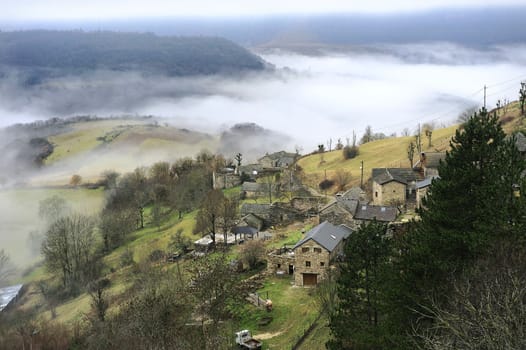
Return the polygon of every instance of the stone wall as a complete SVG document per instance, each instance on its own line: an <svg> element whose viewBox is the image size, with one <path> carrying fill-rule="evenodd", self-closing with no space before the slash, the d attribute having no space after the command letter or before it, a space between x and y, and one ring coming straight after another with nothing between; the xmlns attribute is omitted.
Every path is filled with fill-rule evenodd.
<svg viewBox="0 0 526 350"><path fill-rule="evenodd" d="M313 240L309 240L294 250L296 262L295 263L294 279L297 286L303 286L304 284L303 274L317 274L317 282L323 280L330 263L331 255L328 251Z"/></svg>
<svg viewBox="0 0 526 350"><path fill-rule="evenodd" d="M381 185L376 182L373 182L373 205L396 205L405 204L406 200L406 185L396 181L391 181L382 185Z"/></svg>
<svg viewBox="0 0 526 350"><path fill-rule="evenodd" d="M326 208L319 213L319 222L327 221L334 225L339 225L344 224L350 227L354 225L353 218L352 214L348 211L343 208L338 204L334 202L334 204Z"/></svg>
<svg viewBox="0 0 526 350"><path fill-rule="evenodd" d="M214 171L213 176L213 188L216 189L226 189L234 187L241 185L241 180L239 175L238 174L230 173L215 173Z"/></svg>
<svg viewBox="0 0 526 350"><path fill-rule="evenodd" d="M291 274L290 268L292 265L292 275L294 271L295 261L295 255L293 251L289 249L279 249L267 255L267 272L272 275L280 274L281 275L287 275Z"/></svg>

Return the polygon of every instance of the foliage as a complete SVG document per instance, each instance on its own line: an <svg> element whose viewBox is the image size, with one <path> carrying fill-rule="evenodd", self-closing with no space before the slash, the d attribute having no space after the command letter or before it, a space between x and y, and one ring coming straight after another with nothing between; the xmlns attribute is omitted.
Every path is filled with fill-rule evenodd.
<svg viewBox="0 0 526 350"><path fill-rule="evenodd" d="M339 191L343 191L350 182L352 177L350 172L342 169L339 169L335 172L334 177L334 183L336 184L338 192Z"/></svg>
<svg viewBox="0 0 526 350"><path fill-rule="evenodd" d="M472 267L452 282L452 290L446 303L434 300L430 307L426 308L423 316L430 319L434 324L431 329L417 330L415 336L422 341L423 345L426 349L473 349L474 347L484 349L521 349L526 347L526 270L525 247L515 242L498 242L492 248L487 256L478 260Z"/></svg>
<svg viewBox="0 0 526 350"><path fill-rule="evenodd" d="M346 160L352 159L358 156L359 154L359 149L357 145L351 146L348 145L342 148L344 149L342 150L343 154L343 158Z"/></svg>
<svg viewBox="0 0 526 350"><path fill-rule="evenodd" d="M48 225L52 223L61 217L66 216L71 212L71 207L69 203L63 198L57 195L54 195L45 199L44 199L39 202L39 217L45 221Z"/></svg>
<svg viewBox="0 0 526 350"><path fill-rule="evenodd" d="M415 143L414 143L411 141L408 146L407 151L407 155L410 165L410 167L413 167L414 163L413 162L416 148Z"/></svg>
<svg viewBox="0 0 526 350"><path fill-rule="evenodd" d="M334 180L329 179L325 179L319 183L319 188L322 190L326 190L330 188L334 185Z"/></svg>
<svg viewBox="0 0 526 350"><path fill-rule="evenodd" d="M76 31L18 31L18 32L0 32L0 64L22 69L26 84L31 85L39 84L48 78L64 76L97 70L123 71L140 70L146 73L170 76L206 75L227 72L237 72L247 70L264 70L264 64L261 59L239 46L225 39L200 37L177 37L157 36L151 33L88 32Z"/></svg>
<svg viewBox="0 0 526 350"><path fill-rule="evenodd" d="M337 281L337 296L338 302L330 315L330 326L334 339L328 343L330 349L348 349L377 348L388 347L390 339L385 333L384 322L387 311L387 299L385 291L391 270L390 258L392 257L392 241L386 237L387 229L385 224L374 221L368 224L362 224L359 230L352 233L349 237L345 247L345 259L340 268L340 272Z"/></svg>
<svg viewBox="0 0 526 350"><path fill-rule="evenodd" d="M192 241L187 237L183 235L183 229L178 229L175 234L171 236L171 240L169 246L169 247L173 252L177 252L181 254L183 254L187 252L191 246L192 245Z"/></svg>
<svg viewBox="0 0 526 350"><path fill-rule="evenodd" d="M235 220L237 217L237 211L238 205L235 198L227 198L220 189L214 189L209 191L205 198L203 200L196 218L196 225L194 231L194 233L210 234L214 247L216 242L216 235L222 230L225 237L230 230L235 224Z"/></svg>
<svg viewBox="0 0 526 350"><path fill-rule="evenodd" d="M76 187L80 185L82 181L82 177L80 175L76 174L75 174L71 176L69 183L72 186Z"/></svg>
<svg viewBox="0 0 526 350"><path fill-rule="evenodd" d="M108 251L121 245L127 236L136 229L138 219L136 210L132 208L124 208L120 210L116 209L110 209L106 208L101 214L99 228L103 239L104 249Z"/></svg>
<svg viewBox="0 0 526 350"><path fill-rule="evenodd" d="M262 240L248 240L241 246L239 252L239 256L243 262L247 264L250 270L255 269L260 261L264 257L265 251L265 246Z"/></svg>
<svg viewBox="0 0 526 350"><path fill-rule="evenodd" d="M387 138L387 136L383 133L373 133L372 128L369 124L365 130L364 134L360 140L360 144L364 144L372 141L379 140Z"/></svg>
<svg viewBox="0 0 526 350"><path fill-rule="evenodd" d="M451 149L439 167L440 178L432 182L427 198L423 202L426 209L420 211L421 220L415 224L409 233L403 237L399 248L402 253L396 267L405 273L400 274L397 300L401 319L400 323L409 325L419 323L420 314L434 302L443 303L447 301L451 291L451 281L464 272L477 259L487 254L487 250L497 239L514 237L518 240L524 226L524 217L520 214L524 209L524 200L513 196L514 187L522 183L521 174L526 168L525 162L516 148L513 139L506 139L495 115L491 115L484 108L477 114L473 115L455 135L451 142ZM409 309L416 310L407 314ZM407 319L403 319L405 312Z"/></svg>
<svg viewBox="0 0 526 350"><path fill-rule="evenodd" d="M64 287L75 287L77 284L91 280L97 273L98 265L96 260L97 256L95 250L94 230L95 224L93 218L80 214L71 214L71 215L60 218L50 225L46 233L45 239L42 245L42 251L47 269L60 275Z"/></svg>

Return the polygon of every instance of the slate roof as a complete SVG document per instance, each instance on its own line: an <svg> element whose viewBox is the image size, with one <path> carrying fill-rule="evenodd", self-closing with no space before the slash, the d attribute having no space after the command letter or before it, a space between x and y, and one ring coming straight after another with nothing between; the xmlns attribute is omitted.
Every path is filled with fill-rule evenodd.
<svg viewBox="0 0 526 350"><path fill-rule="evenodd" d="M336 195L339 198L353 200L359 200L365 196L365 191L364 191L359 187L354 187L343 193L340 193Z"/></svg>
<svg viewBox="0 0 526 350"><path fill-rule="evenodd" d="M377 182L378 184L382 185L391 181L396 181L407 185L408 184L413 181L417 181L423 178L419 173L410 168L372 168L372 175L373 181Z"/></svg>
<svg viewBox="0 0 526 350"><path fill-rule="evenodd" d="M280 151L270 154L268 154L258 159L258 163L259 162L265 158L269 158L270 159L276 163L276 166L281 167L293 164L295 161L298 155L295 153L289 153L284 151Z"/></svg>
<svg viewBox="0 0 526 350"><path fill-rule="evenodd" d="M434 178L439 178L437 177L428 177L423 180L418 182L417 181L415 188L418 189L430 186Z"/></svg>
<svg viewBox="0 0 526 350"><path fill-rule="evenodd" d="M270 204L245 203L244 202L240 209L241 215L253 214L258 215L268 215L268 214L270 210Z"/></svg>
<svg viewBox="0 0 526 350"><path fill-rule="evenodd" d="M398 210L396 207L384 206L360 205L357 209L354 218L360 220L372 220L376 218L377 221L386 222L391 222L395 221L398 214Z"/></svg>
<svg viewBox="0 0 526 350"><path fill-rule="evenodd" d="M324 222L313 228L305 234L304 238L297 242L293 249L295 249L300 246L304 243L311 239L318 243L320 245L325 248L331 253L342 239L346 239L352 232L350 228L344 225L335 226L327 221Z"/></svg>
<svg viewBox="0 0 526 350"><path fill-rule="evenodd" d="M237 226L233 228L232 231L235 234L241 234L254 235L258 233L259 232L258 229L248 226Z"/></svg>

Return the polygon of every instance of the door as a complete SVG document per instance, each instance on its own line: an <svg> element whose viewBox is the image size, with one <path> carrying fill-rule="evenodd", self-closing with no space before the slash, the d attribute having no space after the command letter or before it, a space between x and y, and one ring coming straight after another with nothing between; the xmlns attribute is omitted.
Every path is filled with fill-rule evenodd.
<svg viewBox="0 0 526 350"><path fill-rule="evenodd" d="M303 285L306 286L312 286L317 285L317 275L315 274L304 273L303 276Z"/></svg>
<svg viewBox="0 0 526 350"><path fill-rule="evenodd" d="M292 275L294 272L294 266L290 264L289 267L289 275Z"/></svg>

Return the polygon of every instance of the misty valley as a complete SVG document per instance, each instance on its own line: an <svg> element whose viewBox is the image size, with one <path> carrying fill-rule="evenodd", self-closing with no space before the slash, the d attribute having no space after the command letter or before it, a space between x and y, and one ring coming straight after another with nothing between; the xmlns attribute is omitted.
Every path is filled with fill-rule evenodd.
<svg viewBox="0 0 526 350"><path fill-rule="evenodd" d="M484 348L523 348L525 291L525 164L526 38L512 28L486 29L476 35L467 30L471 22L505 23L507 12L499 9L492 18L483 10L474 11L466 24L459 23L464 10L445 11L450 27L440 31L443 12L402 16L374 15L279 16L219 21L211 18L83 22L73 31L67 21L38 22L31 28L11 21L0 27L0 284L0 349L355 349L467 349L476 341Z"/></svg>

